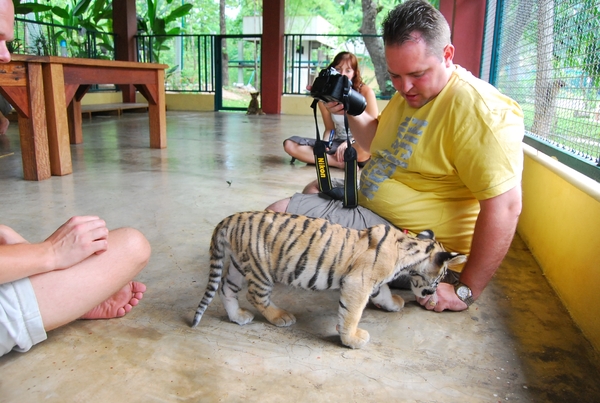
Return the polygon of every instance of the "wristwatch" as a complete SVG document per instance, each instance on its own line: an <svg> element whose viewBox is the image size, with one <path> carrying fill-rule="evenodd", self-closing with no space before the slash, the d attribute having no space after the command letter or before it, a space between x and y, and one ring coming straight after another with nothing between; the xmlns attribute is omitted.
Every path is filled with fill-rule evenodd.
<svg viewBox="0 0 600 403"><path fill-rule="evenodd" d="M465 302L467 306L470 306L474 301L471 289L466 285L460 282L458 282L454 287L456 295L458 296L461 301Z"/></svg>

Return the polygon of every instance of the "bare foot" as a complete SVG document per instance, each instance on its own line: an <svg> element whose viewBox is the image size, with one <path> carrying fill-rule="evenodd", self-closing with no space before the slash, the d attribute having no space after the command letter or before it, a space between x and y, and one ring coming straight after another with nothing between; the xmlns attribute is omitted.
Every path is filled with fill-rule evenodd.
<svg viewBox="0 0 600 403"><path fill-rule="evenodd" d="M8 128L10 124L10 121L5 117L1 115L0 116L0 135L5 135Z"/></svg>
<svg viewBox="0 0 600 403"><path fill-rule="evenodd" d="M136 306L143 297L143 293L146 291L146 287L143 283L132 281L125 286L111 297L81 317L80 319L107 319L121 317L132 310L133 306Z"/></svg>

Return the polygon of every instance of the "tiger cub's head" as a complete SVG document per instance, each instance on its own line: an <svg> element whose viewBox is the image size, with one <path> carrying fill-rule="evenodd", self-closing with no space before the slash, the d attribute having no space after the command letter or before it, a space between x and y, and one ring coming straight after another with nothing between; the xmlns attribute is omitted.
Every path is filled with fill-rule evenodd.
<svg viewBox="0 0 600 403"><path fill-rule="evenodd" d="M427 245L424 250L425 258L418 263L409 268L409 274L411 278L411 288L414 294L419 297L424 297L435 293L438 285L447 273L448 268L456 267L466 262L467 258L465 255L446 251L441 244L433 239L433 233L429 232L428 234L421 233L416 237L423 240Z"/></svg>

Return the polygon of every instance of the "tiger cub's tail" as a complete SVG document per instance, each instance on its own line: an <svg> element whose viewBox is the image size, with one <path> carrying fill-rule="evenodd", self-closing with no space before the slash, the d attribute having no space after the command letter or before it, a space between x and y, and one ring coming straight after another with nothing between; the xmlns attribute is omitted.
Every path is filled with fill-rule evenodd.
<svg viewBox="0 0 600 403"><path fill-rule="evenodd" d="M226 229L222 221L215 229L211 240L210 251L210 267L209 280L203 297L197 308L191 327L196 327L199 323L203 315L218 289L221 282L225 263L228 259L229 250L226 246Z"/></svg>

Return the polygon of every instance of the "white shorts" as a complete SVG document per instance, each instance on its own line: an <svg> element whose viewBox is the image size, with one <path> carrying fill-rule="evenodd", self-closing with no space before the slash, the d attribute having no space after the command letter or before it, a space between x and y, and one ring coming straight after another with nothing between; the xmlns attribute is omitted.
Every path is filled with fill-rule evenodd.
<svg viewBox="0 0 600 403"><path fill-rule="evenodd" d="M12 282L0 284L0 356L6 354L12 350L22 352L26 352L34 345L47 339L43 324L36 297L29 278L25 278Z"/></svg>

